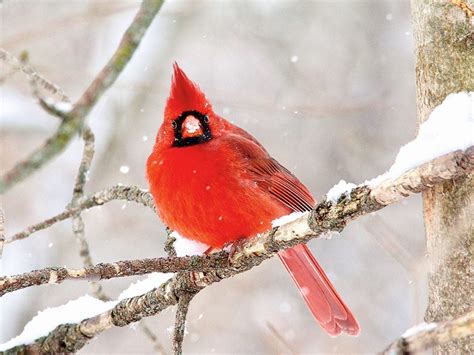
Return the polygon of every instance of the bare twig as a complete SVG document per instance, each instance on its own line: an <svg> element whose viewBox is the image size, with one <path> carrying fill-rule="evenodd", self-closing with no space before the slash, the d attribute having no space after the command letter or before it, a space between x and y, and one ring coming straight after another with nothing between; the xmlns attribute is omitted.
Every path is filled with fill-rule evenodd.
<svg viewBox="0 0 474 355"><path fill-rule="evenodd" d="M173 350L175 355L182 355L182 344L184 339L186 324L186 318L190 302L195 294L189 293L183 293L179 298L177 306L175 321L174 333L173 338Z"/></svg>
<svg viewBox="0 0 474 355"><path fill-rule="evenodd" d="M6 240L5 243L9 243L29 237L31 234L49 227L54 224L72 217L79 212L93 207L100 206L106 203L116 200L122 200L134 202L141 204L153 210L155 209L152 197L147 190L132 186L126 186L116 185L98 192L92 195L80 199L76 207L71 208L57 215L46 220L33 225L21 232L17 233Z"/></svg>
<svg viewBox="0 0 474 355"><path fill-rule="evenodd" d="M93 132L86 123L82 130L82 136L84 143L83 153L76 178L71 202L68 208L74 208L78 206L79 200L84 194L84 188L92 161L94 154L94 146L95 138ZM90 248L85 236L83 219L80 211L72 216L72 230L79 244L79 253L83 261L83 265L86 267L93 267L93 262L90 253ZM92 281L90 284L93 294L99 299L105 301L110 300L110 297L103 292L102 287L99 283Z"/></svg>
<svg viewBox="0 0 474 355"><path fill-rule="evenodd" d="M429 324L416 327L411 331L394 342L388 348L383 351L383 354L398 355L405 355L414 354L438 345L446 343L450 341L474 335L474 310L455 319L443 322Z"/></svg>
<svg viewBox="0 0 474 355"><path fill-rule="evenodd" d="M84 146L83 153L81 161L76 178L76 180L73 192L73 201L78 201L84 194L84 187L87 181L87 178L95 151L94 150L95 137L92 131L88 125L84 125L82 132L82 137L84 141Z"/></svg>
<svg viewBox="0 0 474 355"><path fill-rule="evenodd" d="M152 272L161 272L163 273L185 271L206 271L216 269L233 267L226 252L220 252L207 256L171 257L131 260L126 260L109 263L100 263L91 267L86 267L79 269L70 269L63 267L50 267L18 275L0 277L0 296L24 288L46 284L59 284L67 280L79 280L96 281L114 278L148 274Z"/></svg>
<svg viewBox="0 0 474 355"><path fill-rule="evenodd" d="M59 98L62 101L70 102L69 98L61 88L53 83L37 72L34 68L23 61L20 60L4 49L0 48L0 59L5 63L15 72L20 71L24 73L27 77L31 84L34 92L37 97L41 98L38 91L38 87L40 87Z"/></svg>
<svg viewBox="0 0 474 355"><path fill-rule="evenodd" d="M169 255L167 256L173 257L177 255L176 251L174 247L174 243L176 240L177 239L173 237L172 234L173 231L169 228L167 227L166 229L167 237L164 248L165 252Z"/></svg>
<svg viewBox="0 0 474 355"><path fill-rule="evenodd" d="M74 104L71 111L65 113L65 117L56 131L44 144L44 145L35 151L25 160L17 164L4 175L0 179L0 193L4 192L33 173L62 151L63 151L78 131L82 128L85 118L95 105L104 92L112 85L123 70L135 52L145 33L162 4L164 0L143 0L138 12L131 24L124 34L118 47L112 57L84 93L77 103Z"/></svg>

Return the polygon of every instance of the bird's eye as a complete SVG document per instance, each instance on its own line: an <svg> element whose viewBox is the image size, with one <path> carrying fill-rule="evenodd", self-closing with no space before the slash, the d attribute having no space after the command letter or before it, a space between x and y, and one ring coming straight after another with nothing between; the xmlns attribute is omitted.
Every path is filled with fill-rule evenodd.
<svg viewBox="0 0 474 355"><path fill-rule="evenodd" d="M171 124L174 130L175 129L177 128L177 122L176 121L172 121Z"/></svg>
<svg viewBox="0 0 474 355"><path fill-rule="evenodd" d="M209 118L206 114L206 116L204 116L204 123L208 123L209 122Z"/></svg>

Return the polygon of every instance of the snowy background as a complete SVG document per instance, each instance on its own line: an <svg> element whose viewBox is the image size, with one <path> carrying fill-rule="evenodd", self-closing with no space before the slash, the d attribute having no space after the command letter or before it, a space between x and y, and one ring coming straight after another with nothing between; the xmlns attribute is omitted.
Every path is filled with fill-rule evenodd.
<svg viewBox="0 0 474 355"><path fill-rule="evenodd" d="M416 133L413 41L408 1L221 1L168 1L159 13L132 62L88 118L96 136L97 150L86 191L91 192L116 183L145 186L144 166L162 117L163 106L168 92L173 61L177 60L186 72L206 92L217 112L254 134L280 162L294 172L319 199L341 179L358 184L389 169L400 147L412 139ZM331 338L316 324L278 259L274 258L251 271L201 291L191 305L184 348L187 353L325 353L372 352L380 350L414 324L422 321L426 295L421 197L416 196L350 224L341 235L330 240L320 240L309 243L334 284L361 323L361 336ZM15 54L27 49L31 64L76 99L109 58L136 11L138 1L95 1L5 1L0 6L0 46ZM83 213L94 262L163 256L164 229L157 217L144 207L116 202ZM2 197L7 236L63 210L70 198L83 144L77 139L59 158ZM2 172L31 151L54 131L58 120L45 114L31 98L26 80L18 73L0 88L1 147L0 164ZM53 265L82 266L69 220L5 248L3 255L3 272L13 274ZM20 333L26 322L42 309L63 304L90 291L86 282L68 282L58 286L37 287L8 294L0 299L0 343ZM81 353L152 352L152 344L134 326L110 329L83 349ZM174 310L146 320L169 353ZM106 292L115 298L135 277L102 282Z"/></svg>

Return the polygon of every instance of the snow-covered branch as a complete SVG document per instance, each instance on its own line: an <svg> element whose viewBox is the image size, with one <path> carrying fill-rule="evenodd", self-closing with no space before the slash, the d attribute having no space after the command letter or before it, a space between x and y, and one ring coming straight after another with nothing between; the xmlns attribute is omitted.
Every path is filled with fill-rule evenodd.
<svg viewBox="0 0 474 355"><path fill-rule="evenodd" d="M99 73L77 102L61 114L62 121L57 130L43 145L35 151L27 158L17 164L0 178L0 193L4 192L36 171L65 149L68 144L83 126L85 118L105 92L115 81L133 56L150 24L161 7L163 0L143 0L143 1L133 21L124 34L118 48L105 66Z"/></svg>
<svg viewBox="0 0 474 355"><path fill-rule="evenodd" d="M412 354L426 350L432 347L446 343L450 341L474 335L474 310L455 319L438 323L423 323L408 330L397 340L384 350L383 354L392 355L401 355Z"/></svg>
<svg viewBox="0 0 474 355"><path fill-rule="evenodd" d="M225 251L213 255L176 258L148 259L144 264L131 266L128 262L117 263L105 264L108 275L124 276L128 269L131 274L139 269L143 270L152 265L148 272L156 271L158 266L168 265L161 271L198 270L179 273L160 287L141 295L122 300L111 309L89 318L83 320L77 324L63 324L57 327L45 337L35 340L32 344L24 345L24 349L42 349L47 346L58 351L77 351L89 340L101 332L113 326L123 326L160 312L167 307L177 304L182 294L195 294L209 285L248 270L258 265L263 261L273 256L280 250L308 241L331 231L341 231L349 221L361 216L378 210L409 195L428 189L435 184L454 179L472 172L474 168L474 146L464 151L457 151L433 160L407 172L399 177L383 181L372 187L361 185L340 196L336 202L326 201L319 203L313 211L304 214L295 220L249 239L240 246L230 258ZM49 282L51 273L40 271L32 273L39 273ZM2 279L3 285L11 284L15 277ZM103 271L99 267L91 277L100 277ZM58 274L53 280L62 277ZM70 276L65 274L63 280ZM25 277L20 275L15 278Z"/></svg>
<svg viewBox="0 0 474 355"><path fill-rule="evenodd" d="M321 236L324 232L341 231L347 222L362 215L376 211L409 195L423 191L441 182L451 180L470 173L474 168L474 146L464 151L458 151L445 155L408 172L397 178L383 181L372 188L366 185L358 186L348 193L340 196L337 202L325 201L319 203L313 211L304 214L296 220L254 237L243 243L230 259L226 252L205 256L175 257L120 261L113 263L103 263L93 266L75 270L59 267L48 268L19 275L3 277L0 281L0 295L27 287L44 284L57 284L67 280L86 280L93 281L112 278L146 274L154 272L203 271L215 269L231 269L238 272L245 271L282 250Z"/></svg>

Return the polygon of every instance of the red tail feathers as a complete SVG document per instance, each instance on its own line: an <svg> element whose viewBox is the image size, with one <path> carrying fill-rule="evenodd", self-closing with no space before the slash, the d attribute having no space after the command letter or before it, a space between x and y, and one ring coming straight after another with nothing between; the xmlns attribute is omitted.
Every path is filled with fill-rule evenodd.
<svg viewBox="0 0 474 355"><path fill-rule="evenodd" d="M292 277L305 300L313 315L323 328L332 336L338 336L342 331L354 336L358 335L360 330L359 325L349 309L344 303L325 274L323 270L305 244L301 244L291 249L288 249L279 253L279 257Z"/></svg>

